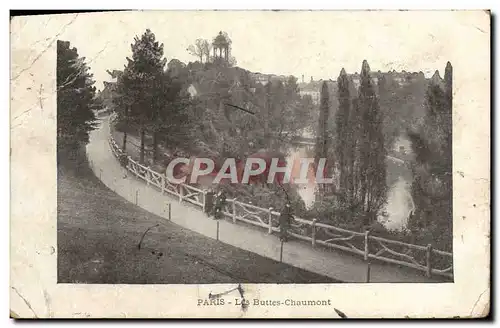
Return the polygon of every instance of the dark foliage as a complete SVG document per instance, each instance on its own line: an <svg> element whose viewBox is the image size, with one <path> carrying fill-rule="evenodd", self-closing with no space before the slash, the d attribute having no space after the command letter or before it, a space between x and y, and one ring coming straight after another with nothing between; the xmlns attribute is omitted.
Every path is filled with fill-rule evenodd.
<svg viewBox="0 0 500 328"><path fill-rule="evenodd" d="M426 243L431 243L435 247L451 251L452 247L452 126L451 114L452 110L452 65L448 62L446 67L444 80L440 78L437 72L430 81L426 95L426 115L424 119L424 123L420 129L409 133L412 143L413 150L416 155L416 162L413 168L415 177L412 187L412 193L416 206L416 210L409 222L409 228L419 241Z"/></svg>
<svg viewBox="0 0 500 328"><path fill-rule="evenodd" d="M75 161L79 155L81 146L87 144L89 140L89 132L96 127L94 110L102 109L102 104L96 97L96 90L93 84L92 75L89 71L90 69L85 62L85 58L79 57L76 47L71 48L69 42L57 40L57 141L58 163L70 163Z"/></svg>

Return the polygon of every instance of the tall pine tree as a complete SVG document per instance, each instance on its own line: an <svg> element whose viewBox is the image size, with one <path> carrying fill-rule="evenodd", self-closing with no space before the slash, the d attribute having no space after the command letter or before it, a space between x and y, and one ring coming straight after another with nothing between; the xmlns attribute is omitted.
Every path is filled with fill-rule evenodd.
<svg viewBox="0 0 500 328"><path fill-rule="evenodd" d="M114 110L117 115L118 120L123 126L123 134L122 147L123 151L127 151L127 138L129 129L134 122L131 116L131 109L134 104L135 99L135 95L139 93L140 91L139 85L134 85L133 80L131 76L129 67L125 67L124 73L117 76L114 75L108 71L112 77L117 79L112 99Z"/></svg>
<svg viewBox="0 0 500 328"><path fill-rule="evenodd" d="M337 80L338 90L337 88L338 104L338 109L335 116L336 136L335 141L335 159L337 170L339 177L339 191L341 196L341 201L346 205L352 197L350 197L352 178L352 163L350 159L353 145L353 127L349 125L351 110L351 97L349 87L349 81L346 72L343 68Z"/></svg>
<svg viewBox="0 0 500 328"><path fill-rule="evenodd" d="M96 91L90 70L85 61L85 57L79 57L76 47L71 48L69 42L57 40L57 83L57 140L58 162L66 160L74 161L78 155L82 147L89 142L89 132L95 128L96 124L94 110L102 108L101 104L96 97Z"/></svg>
<svg viewBox="0 0 500 328"><path fill-rule="evenodd" d="M186 149L190 147L190 131L192 127L189 107L192 105L188 94L182 93L182 85L181 81L174 81L166 71L158 76L156 83L153 89L153 110L151 119L148 123L149 130L152 134L153 138L153 162L156 163L159 158L159 143L162 142L172 149L177 147Z"/></svg>
<svg viewBox="0 0 500 328"><path fill-rule="evenodd" d="M360 85L358 95L358 99L359 113L361 121L361 128L359 136L359 141L360 145L359 150L361 192L359 202L363 207L365 217L364 224L370 225L377 220L377 215L384 204L386 200L386 193L387 189L386 182L386 151L384 143L384 138L382 130L383 118L370 74L370 68L366 60L364 60L362 66L360 77Z"/></svg>
<svg viewBox="0 0 500 328"><path fill-rule="evenodd" d="M151 30L147 29L141 38L135 37L134 42L131 46L132 54L132 59L127 58L128 63L125 68L122 78L122 82L119 86L119 92L123 98L116 101L123 106L122 110L126 112L127 121L135 123L139 129L141 142L140 151L140 162L144 162L146 129L151 128L154 135L158 133L160 112L162 109L163 102L158 99L159 92L164 90L163 84L166 82L164 68L167 60L163 56L163 44L159 44ZM152 139L157 140L156 136Z"/></svg>
<svg viewBox="0 0 500 328"><path fill-rule="evenodd" d="M329 136L329 132L328 123L330 108L330 99L328 86L326 82L323 82L320 95L320 109L318 124L318 128L316 136L315 155L315 161L316 167L318 167L319 161L322 158L328 159ZM320 190L324 190L324 186L320 186Z"/></svg>
<svg viewBox="0 0 500 328"><path fill-rule="evenodd" d="M420 243L433 243L435 247L451 251L452 247L452 120L452 65L448 62L445 71L444 81L437 71L431 79L426 95L426 113L423 124L419 131L413 131L409 133L413 151L416 156L416 162L414 166L414 180L412 186L412 195L415 203L416 209L409 222L409 228Z"/></svg>
<svg viewBox="0 0 500 328"><path fill-rule="evenodd" d="M265 91L265 100L263 109L261 117L262 117L264 132L264 141L266 148L270 148L272 142L271 137L270 124L269 126L271 116L273 111L273 93L272 82L269 80L264 89Z"/></svg>
<svg viewBox="0 0 500 328"><path fill-rule="evenodd" d="M445 69L444 81L445 93L445 112L443 116L443 123L444 127L443 131L444 135L444 147L443 152L445 159L445 164L447 175L447 183L449 183L449 189L452 190L451 180L452 172L452 115L453 81L453 69L451 63L447 62Z"/></svg>

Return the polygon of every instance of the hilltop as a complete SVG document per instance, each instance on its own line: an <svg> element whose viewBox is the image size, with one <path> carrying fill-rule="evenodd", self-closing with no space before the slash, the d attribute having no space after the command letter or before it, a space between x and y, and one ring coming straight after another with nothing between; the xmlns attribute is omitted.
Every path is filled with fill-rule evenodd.
<svg viewBox="0 0 500 328"><path fill-rule="evenodd" d="M304 100L309 112L305 128L316 129L321 85L326 81L330 91L330 120L334 120L335 114L338 106L337 93L337 79L319 80L314 80L312 76L309 82L305 82L303 75L300 83L296 77L269 73L253 72L237 66L232 66L227 63L197 61L186 64L175 58L169 61L166 69L171 77L183 86L183 90L193 98L204 96L207 107L216 110L221 106L217 101L212 102L206 97L231 99L246 108L263 106L263 102L256 98L265 95L263 90L270 81L273 85L290 83L295 84L299 94ZM386 72L377 71L371 73L372 78L379 101L380 106L384 114L384 132L387 148L392 150L395 139L405 135L408 130L416 130L420 124L425 113L425 91L431 79L444 83L437 70L432 78L426 78L423 72L398 72L394 70ZM115 82L104 82L105 88L100 94L108 107L113 107L110 99ZM351 84L351 91L352 97L356 97L360 77L359 72L348 74ZM111 78L116 81L121 75L121 71L115 70L109 73Z"/></svg>

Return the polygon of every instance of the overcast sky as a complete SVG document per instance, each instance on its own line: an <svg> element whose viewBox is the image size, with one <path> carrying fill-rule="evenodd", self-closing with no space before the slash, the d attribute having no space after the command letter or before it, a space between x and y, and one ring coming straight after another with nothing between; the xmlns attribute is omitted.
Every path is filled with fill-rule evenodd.
<svg viewBox="0 0 500 328"><path fill-rule="evenodd" d="M179 12L150 11L144 12L86 13L74 18L74 14L40 17L40 24L30 24L36 28L47 28L59 31L59 39L70 41L73 46L77 47L80 55L86 57L96 80L98 88L102 88L102 81L110 79L105 70L122 69L126 62L125 57L131 55L130 45L135 35L141 35L148 27L154 32L158 40L164 44L165 57L169 60L176 58L186 63L197 59L187 52L186 48L198 38L212 39L220 30L227 32L233 41L232 52L239 66L254 72L294 75L300 79L303 73L307 82L312 75L316 79L336 79L342 67L349 73L359 72L363 59L367 59L372 70L422 71L428 76L438 69L442 76L447 60L452 61L453 48L458 41L450 37L450 31L445 27L452 22L457 26L457 14L452 12L379 12L375 11L341 12L298 12L218 11ZM37 49L43 49L43 40L31 48L35 56ZM461 22L470 29L464 16ZM456 34L461 32L455 26Z"/></svg>

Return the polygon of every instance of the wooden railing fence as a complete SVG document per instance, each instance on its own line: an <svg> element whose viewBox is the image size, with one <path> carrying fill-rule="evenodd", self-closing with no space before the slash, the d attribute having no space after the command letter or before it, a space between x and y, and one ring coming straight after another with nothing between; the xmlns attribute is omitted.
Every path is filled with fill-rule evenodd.
<svg viewBox="0 0 500 328"><path fill-rule="evenodd" d="M388 263L396 264L425 272L427 276L437 275L452 278L453 272L452 253L434 249L430 244L426 246L416 245L383 238L371 235L369 231L363 232L352 231L321 223L314 219L309 221L295 216L290 233L293 237L310 243L313 248L318 246L345 251L363 257L365 261L373 259ZM176 184L169 181L166 176L140 164L124 153L110 134L109 141L112 152L121 162L125 161L127 170L150 186L156 188L162 194L166 193L178 198L179 202L188 202L199 207L204 211L205 207L206 191L184 183ZM227 205L223 212L224 218L234 223L242 222L264 230L269 234L279 231L278 220L280 213L270 208L262 208L255 205L241 202L236 199L227 199Z"/></svg>

